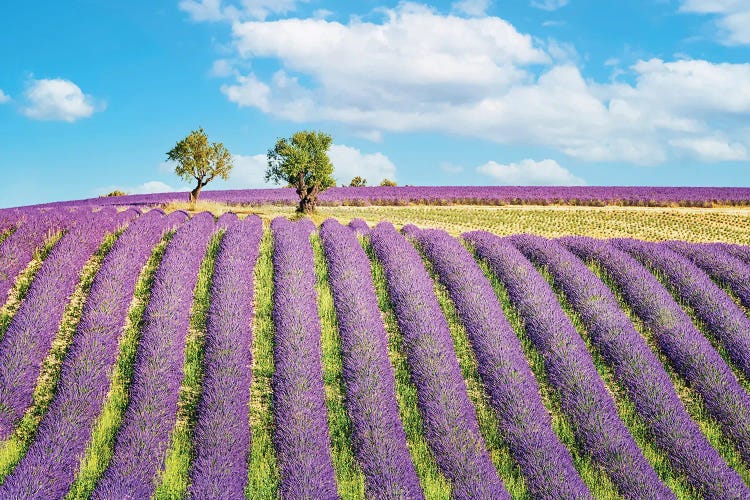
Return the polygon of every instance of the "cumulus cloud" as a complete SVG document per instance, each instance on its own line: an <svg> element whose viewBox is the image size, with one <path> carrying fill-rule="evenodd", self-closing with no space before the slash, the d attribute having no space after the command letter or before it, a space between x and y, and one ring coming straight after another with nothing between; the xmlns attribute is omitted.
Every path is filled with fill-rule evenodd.
<svg viewBox="0 0 750 500"><path fill-rule="evenodd" d="M0 89L0 104L2 104L10 101L10 96L6 95L2 89Z"/></svg>
<svg viewBox="0 0 750 500"><path fill-rule="evenodd" d="M526 159L518 163L500 164L490 161L476 168L477 172L491 177L497 182L504 185L584 185L586 181L574 175L568 170L559 165L555 160L547 159L540 161L535 161L531 159Z"/></svg>
<svg viewBox="0 0 750 500"><path fill-rule="evenodd" d="M348 184L356 175L366 179L370 185L376 185L385 178L392 180L396 180L396 167L387 156L379 152L370 154L362 152L358 149L344 145L333 144L329 151L329 156L334 166L334 174L336 179L339 184Z"/></svg>
<svg viewBox="0 0 750 500"><path fill-rule="evenodd" d="M228 180L218 180L214 182L216 189L245 189L275 187L273 183L267 183L264 178L265 172L267 165L267 158L265 154L260 154L248 156L233 154L234 166ZM213 186L209 185L210 190Z"/></svg>
<svg viewBox="0 0 750 500"><path fill-rule="evenodd" d="M672 146L683 149L692 154L690 156L696 156L702 161L708 162L731 161L739 161L748 159L747 150L744 145L736 142L730 142L725 139L716 137L700 137L696 138L690 138L676 139L669 142Z"/></svg>
<svg viewBox="0 0 750 500"><path fill-rule="evenodd" d="M531 6L536 8L548 11L552 11L557 10L565 6L569 3L569 0L532 0Z"/></svg>
<svg viewBox="0 0 750 500"><path fill-rule="evenodd" d="M71 81L57 78L55 79L46 79L32 80L24 94L26 105L23 109L23 113L30 118L39 120L62 121L73 122L81 118L89 117L95 112L103 109L103 105L96 103L92 97L83 93L81 89Z"/></svg>
<svg viewBox="0 0 750 500"><path fill-rule="evenodd" d="M378 23L352 19L345 24L318 18L239 22L232 25L237 60L253 63L254 58L277 59L280 68L270 77L239 73L221 89L230 101L294 122L328 121L345 124L358 135L379 140L384 132L435 132L480 138L502 144L547 147L584 161L617 161L641 164L657 164L676 159L733 158L750 145L750 135L740 136L750 108L750 64L730 64L688 59L673 61L650 59L622 69L631 78L601 83L584 78L577 64L578 58L574 46L552 40L538 41L497 17L470 18L444 14L423 5L402 2L397 8L383 10L383 19ZM723 154L706 154L706 147L686 147L692 140L720 137L729 145Z"/></svg>
<svg viewBox="0 0 750 500"><path fill-rule="evenodd" d="M268 16L276 14L285 14L295 10L300 0L241 0L237 2L224 2L220 0L181 0L178 5L180 9L189 14L194 21L226 21L233 22L245 19L252 19L265 20Z"/></svg>
<svg viewBox="0 0 750 500"><path fill-rule="evenodd" d="M484 16L490 5L490 0L462 0L454 2L451 6L451 10L460 14L477 17Z"/></svg>
<svg viewBox="0 0 750 500"><path fill-rule="evenodd" d="M716 24L719 29L722 42L728 45L743 45L750 44L750 3L746 0L683 0L680 10L681 12L701 14L711 14L717 17Z"/></svg>

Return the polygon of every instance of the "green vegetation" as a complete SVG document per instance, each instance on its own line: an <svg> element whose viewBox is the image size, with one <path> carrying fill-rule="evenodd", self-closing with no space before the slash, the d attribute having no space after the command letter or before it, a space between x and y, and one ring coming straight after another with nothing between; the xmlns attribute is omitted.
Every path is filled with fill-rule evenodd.
<svg viewBox="0 0 750 500"><path fill-rule="evenodd" d="M227 180L233 167L233 160L231 155L222 143L213 142L209 144L207 135L202 127L193 131L183 139L177 142L173 148L166 153L169 161L177 162L174 173L187 181L195 180L197 184L190 194L190 199L193 203L197 201L201 189L217 177Z"/></svg>

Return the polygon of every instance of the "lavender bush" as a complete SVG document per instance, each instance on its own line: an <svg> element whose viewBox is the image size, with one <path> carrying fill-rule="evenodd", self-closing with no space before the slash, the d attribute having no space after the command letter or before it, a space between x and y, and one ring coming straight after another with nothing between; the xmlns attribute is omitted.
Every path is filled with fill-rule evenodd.
<svg viewBox="0 0 750 500"><path fill-rule="evenodd" d="M477 360L479 373L493 408L499 418L501 434L526 479L530 494L535 498L589 498L590 494L574 467L571 455L554 433L549 415L542 402L538 386L525 357L520 343L504 314L493 288L472 256L457 240L441 230L419 230L411 226L404 232L411 232L426 255L430 260L454 303L459 317L464 325Z"/></svg>
<svg viewBox="0 0 750 500"><path fill-rule="evenodd" d="M704 400L707 410L720 424L726 435L732 439L746 462L750 462L750 396L741 386L728 366L706 338L698 331L682 308L677 304L668 291L646 268L628 254L603 241L590 238L561 238L564 244L579 257L597 262L609 275L630 306L652 333L659 346L676 370Z"/></svg>
<svg viewBox="0 0 750 500"><path fill-rule="evenodd" d="M725 346L730 359L741 369L746 376L750 377L750 318L733 302L731 298L712 281L710 277L687 258L671 250L663 244L656 244L628 239L614 240L615 246L628 252L639 260L662 273L668 280L679 297L692 307L700 319L705 322L711 333Z"/></svg>
<svg viewBox="0 0 750 500"><path fill-rule="evenodd" d="M321 330L318 312L313 251L309 241L310 227L305 222L294 223L282 218L275 218L271 225L274 237L273 265L274 269L274 295L273 318L276 329L274 352L275 371L272 378L274 412L276 428L274 439L281 478L280 493L284 498L337 498L337 489L332 461L321 362Z"/></svg>
<svg viewBox="0 0 750 500"><path fill-rule="evenodd" d="M183 213L165 217L157 210L153 210L134 221L115 243L103 263L94 280L69 351L63 363L57 390L46 415L42 419L37 434L26 455L0 488L0 498L13 498L46 496L63 498L73 481L75 472L90 440L93 426L100 413L109 388L109 376L117 357L119 336L123 330L138 277L153 249L167 229L185 219Z"/></svg>
<svg viewBox="0 0 750 500"><path fill-rule="evenodd" d="M721 243L715 243L711 245L719 248L728 254L737 258L743 261L750 266L750 246L746 246L733 244Z"/></svg>
<svg viewBox="0 0 750 500"><path fill-rule="evenodd" d="M66 306L77 285L82 268L102 243L103 237L136 214L132 212L116 213L113 208L90 214L58 242L39 270L26 296L0 344L0 440L8 437L32 402L32 396L40 371L42 362L48 353L56 336Z"/></svg>
<svg viewBox="0 0 750 500"><path fill-rule="evenodd" d="M609 365L613 367L617 380L624 386L639 415L647 425L656 443L670 459L675 469L686 475L688 479L705 497L717 499L739 497L750 494L739 475L728 466L703 435L696 423L692 421L677 394L668 375L655 355L624 313L612 292L585 264L557 242L530 235L519 235L508 238L525 256L548 270L580 316L594 344Z"/></svg>
<svg viewBox="0 0 750 500"><path fill-rule="evenodd" d="M369 233L372 246L385 271L387 286L404 340L408 366L417 391L418 406L424 419L426 439L442 472L451 480L453 495L457 498L505 498L509 496L492 463L479 430L475 411L471 404L455 353L449 327L437 301L432 281L424 267L421 257L414 248L390 223L380 223Z"/></svg>
<svg viewBox="0 0 750 500"><path fill-rule="evenodd" d="M356 218L349 221L348 227L357 233L361 235L365 235L369 234L370 230L369 226L366 221L360 218Z"/></svg>
<svg viewBox="0 0 750 500"><path fill-rule="evenodd" d="M668 498L672 495L646 460L618 415L614 400L607 390L582 339L558 302L553 290L527 259L508 241L483 231L474 231L463 236L475 246L479 256L487 261L493 271L502 281L525 323L526 331L537 350L542 354L550 382L559 392L563 411L571 421L577 439L595 462L604 468L624 496L631 498Z"/></svg>
<svg viewBox="0 0 750 500"><path fill-rule="evenodd" d="M213 217L205 212L196 215L179 229L168 245L155 277L150 300L144 314L144 325L138 346L130 391L130 397L122 425L117 434L112 459L94 492L94 498L147 498L153 493L157 476L162 467L171 432L176 420L178 396L183 376L184 352L194 291L200 265L204 257L210 237L215 228Z"/></svg>
<svg viewBox="0 0 750 500"><path fill-rule="evenodd" d="M252 356L253 278L263 229L261 220L256 216L249 216L242 221L232 218L220 218L217 224L227 223L227 229L222 239L215 264L207 322L203 362L204 374L201 397L199 401L193 441L195 458L190 473L190 497L198 499L215 498L243 498L247 475L250 444L249 410Z"/></svg>
<svg viewBox="0 0 750 500"><path fill-rule="evenodd" d="M328 266L329 277L341 336L343 376L346 387L346 405L352 424L353 449L365 475L367 496L374 498L424 498L407 445L406 436L400 420L395 390L395 376L388 356L387 335L381 318L371 274L370 262L353 231L330 218L322 224L320 234Z"/></svg>

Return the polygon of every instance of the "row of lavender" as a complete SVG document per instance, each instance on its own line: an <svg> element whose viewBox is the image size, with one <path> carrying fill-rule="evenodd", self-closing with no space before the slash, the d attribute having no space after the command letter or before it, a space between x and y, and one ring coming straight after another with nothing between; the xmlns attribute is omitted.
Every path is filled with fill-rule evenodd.
<svg viewBox="0 0 750 500"><path fill-rule="evenodd" d="M563 186L413 186L379 187L334 187L322 192L318 199L322 205L371 205L454 204L495 205L518 204L549 205L556 204L593 206L610 205L647 206L672 206L750 205L750 188L728 187L693 187ZM295 205L299 200L293 188L262 189L206 191L200 196L205 200L236 205ZM171 202L188 201L188 192L173 192L167 193L108 197L46 204L39 207L99 206L115 205L152 206ZM0 210L0 232L3 216Z"/></svg>
<svg viewBox="0 0 750 500"><path fill-rule="evenodd" d="M748 488L703 437L682 406L658 361L621 311L609 289L560 244L529 237L498 238L483 232L465 235L505 285L526 323L526 332L539 352L582 448L608 471L622 494L632 498L672 496L633 441L576 330L559 305L551 288L528 259L548 268L576 309L666 455L706 497L744 497ZM560 242L586 258L600 260L637 313L654 329L668 358L696 390L747 461L749 399L728 366L649 271L622 251L626 251L670 276L677 293L685 293L698 303L707 297L732 312L713 321L710 307L701 313L740 370L747 353L745 313L709 281L691 259L733 289L741 290L748 263L741 260L744 247L729 247L739 258L722 260L721 273L716 268L718 246L690 246L681 258L665 245L572 239ZM429 277L415 248L389 224L381 224L371 232L361 222L352 226L370 234L370 241L386 272L386 282L395 308L429 444L456 497L507 496L482 439L453 350L452 342ZM405 231L432 261L449 290L469 334L483 380L503 433L535 496L589 497L589 493L573 466L570 454L555 436L527 362L489 284L469 252L447 234L408 227ZM274 404L282 493L288 496L336 497L322 385L312 251L308 240L312 224L274 220L275 347ZM98 276L61 377L58 393L28 454L2 487L6 496L67 490L101 403L116 350L116 332L140 264L169 222L151 213L136 220L109 254ZM118 433L114 459L94 494L98 497L151 495L175 418L189 309L197 270L215 226L207 214L197 216L177 233L161 264L146 314L124 427ZM330 220L321 229L342 335L347 406L354 427L353 446L372 496L417 497L421 495L395 404L393 378L366 258L353 233ZM251 217L244 224L224 219L227 229L217 263L207 335L206 379L199 413L191 492L194 496L241 495L250 436L247 427L236 428L237 444L229 443L226 427L247 420L250 354L247 349L230 354L227 345L250 345L251 275L260 236L260 221ZM109 226L98 224L66 235L40 271L40 289L65 288ZM0 380L0 390L23 394L30 378L11 374ZM135 215L133 211L110 215L114 225ZM43 279L47 269L63 269L61 277ZM118 305L109 302L107 288L125 282L112 292ZM36 358L45 350L40 344L28 350ZM67 242L87 239L94 241L79 248ZM640 282L647 284L647 297L638 296ZM129 247L136 246L133 263L125 256ZM84 412L69 412L83 398ZM686 285L701 282L695 291ZM151 237L141 243L141 232Z"/></svg>

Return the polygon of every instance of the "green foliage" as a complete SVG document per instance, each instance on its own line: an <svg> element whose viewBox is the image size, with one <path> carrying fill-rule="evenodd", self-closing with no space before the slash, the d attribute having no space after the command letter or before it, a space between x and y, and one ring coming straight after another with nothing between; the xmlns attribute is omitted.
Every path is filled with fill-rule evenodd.
<svg viewBox="0 0 750 500"><path fill-rule="evenodd" d="M335 181L333 177L333 166L328 156L327 152L333 142L330 135L322 132L310 131L301 131L296 133L290 138L280 138L272 149L267 152L268 166L265 175L266 181L272 181L278 184L286 184L296 188L300 201L297 211L307 213L313 212L317 203L317 195L324 190L335 185Z"/></svg>
<svg viewBox="0 0 750 500"><path fill-rule="evenodd" d="M390 179L386 178L382 180L379 185L383 187L393 187L397 186L397 183Z"/></svg>
<svg viewBox="0 0 750 500"><path fill-rule="evenodd" d="M367 182L367 180L359 176L355 176L349 183L349 187L361 187L366 186Z"/></svg>
<svg viewBox="0 0 750 500"><path fill-rule="evenodd" d="M204 186L217 177L227 180L233 165L232 156L222 143L209 143L207 135L202 127L197 130L193 131L185 138L177 142L174 148L167 152L168 159L177 163L175 173L182 178L188 181L195 180L198 184L191 193L191 201L196 201L200 191Z"/></svg>
<svg viewBox="0 0 750 500"><path fill-rule="evenodd" d="M99 196L102 197L112 197L123 196L127 195L127 193L123 191L117 189L105 195Z"/></svg>

